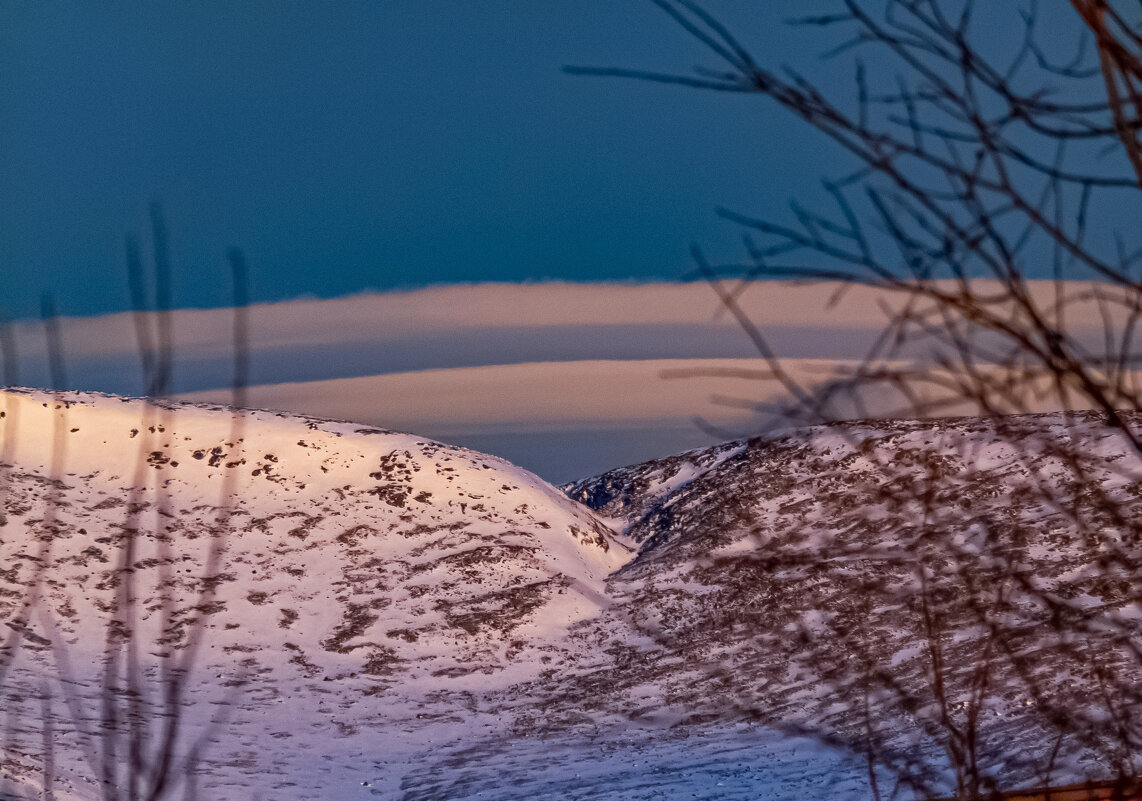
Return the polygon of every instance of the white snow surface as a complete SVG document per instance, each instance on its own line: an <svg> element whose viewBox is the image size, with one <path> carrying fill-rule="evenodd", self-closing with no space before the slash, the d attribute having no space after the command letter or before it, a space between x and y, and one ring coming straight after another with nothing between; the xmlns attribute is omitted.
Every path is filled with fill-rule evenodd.
<svg viewBox="0 0 1142 801"><path fill-rule="evenodd" d="M284 415L189 406L165 407L110 396L7 392L2 397L6 474L6 525L0 532L4 617L29 623L7 691L54 671L58 656L40 638L63 650L83 690L100 686L87 667L101 661L125 528L136 528L137 640L148 644L142 666L152 678L169 652L157 643L201 613L206 635L189 695L191 716L208 718L219 704L234 711L213 751L201 790L215 798L243 774L310 799L324 785L330 798L343 797L321 770L297 759L299 750L320 761L407 744L427 696L495 691L533 677L567 648L562 640L569 625L596 615L605 597L604 578L631 556L593 514L535 476L493 457L402 434ZM210 609L196 609L210 547L225 545ZM31 611L21 608L39 563L46 566L43 598ZM79 780L61 779L56 797L87 797ZM82 776L85 766L66 764L66 776ZM166 586L174 608L163 609L160 588ZM229 521L220 524L220 509L231 508Z"/></svg>
<svg viewBox="0 0 1142 801"><path fill-rule="evenodd" d="M601 799L870 798L865 764L794 733L807 723L844 736L854 723L811 659L790 649L791 633L821 636L842 665L845 629L871 626L886 665L911 681L924 670L903 583L855 619L850 607L870 549L907 548L917 518L910 504L861 494L887 477L879 453L907 476L919 465L960 472L957 501L970 501L971 516L946 507L965 549L975 535L971 517L1000 507L1035 533L1018 557L1042 568L1042 580L1074 584L1076 604L1093 597L1082 576L1090 557L1066 538L1066 523L1031 500L1014 503L996 491L1012 472L1007 446L988 424L970 421L859 423L774 440L730 443L604 474L561 490L500 459L407 434L293 415L75 393L0 392L0 638L0 799L100 800L104 758L123 768L126 753L106 754L110 731L142 731L143 763L155 765L163 735L179 711L170 799ZM1005 782L1024 782L1044 740L1025 696L1005 692L988 705L987 739L1019 753L993 770ZM832 555L821 575L768 572L757 556L792 556L824 547ZM1046 415L1019 424L1056 438L1083 435L1084 426ZM104 672L109 652L127 660L130 642L138 649L134 686ZM1142 481L1125 459L1105 480L1133 493ZM176 667L188 668L186 688L171 708L161 695ZM1088 443L1113 465L1125 446L1111 435ZM1106 595L1106 610L1133 626L1138 608ZM905 738L914 722L885 707L884 724ZM126 712L108 725L108 699ZM1053 682L1068 678L1044 662Z"/></svg>
<svg viewBox="0 0 1142 801"><path fill-rule="evenodd" d="M615 470L565 486L567 493L605 515L639 547L639 555L610 578L613 605L603 613L615 632L624 621L655 643L629 655L642 683L654 682L673 707L695 718L737 706L746 716L859 741L872 735L882 750L937 754L945 736L928 678L932 669L919 603L922 574L948 627L941 679L957 726L966 713L974 671L988 664L990 690L982 700L978 739L981 771L1004 789L1103 779L1113 775L1112 739L1077 734L1088 720L1094 731L1107 730L1093 664L1105 673L1109 696L1133 717L1140 712L1136 573L1142 468L1132 442L1095 412L984 418L852 421L723 445ZM986 658L989 634L973 615L975 609L993 610L1014 657ZM896 690L876 693L870 733L858 709L867 671L890 677ZM923 757L935 795L951 795L944 759ZM1045 600L1074 611L1082 624L1056 623ZM1074 723L1059 740L1049 710L1063 710ZM1126 415L1134 432L1142 417ZM910 692L927 703L912 706ZM1142 766L1142 752L1127 757Z"/></svg>
<svg viewBox="0 0 1142 801"><path fill-rule="evenodd" d="M138 674L145 757L153 765L169 714L161 695L167 668L188 656L188 642L201 635L180 709L172 798L191 790L208 799L669 798L747 798L763 786L795 798L808 775L831 786L852 774L842 757L810 742L792 740L762 726L672 728L669 717L632 724L622 716L596 710L565 729L528 724L541 710L527 688L607 662L577 630L608 607L606 577L633 557L597 515L535 476L494 457L404 434L272 412L233 413L221 407L147 402L108 395L12 390L0 394L4 516L0 532L0 606L12 668L0 680L2 743L0 798L99 799L107 694L124 700L123 681L104 683L108 622L118 618L139 646ZM128 610L120 589L133 581ZM45 788L43 762L55 763Z"/></svg>

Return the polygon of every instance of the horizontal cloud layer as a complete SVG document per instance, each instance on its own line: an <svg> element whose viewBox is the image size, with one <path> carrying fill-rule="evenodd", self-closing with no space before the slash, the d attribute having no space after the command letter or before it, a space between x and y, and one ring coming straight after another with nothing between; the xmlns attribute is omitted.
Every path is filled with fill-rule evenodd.
<svg viewBox="0 0 1142 801"><path fill-rule="evenodd" d="M707 284L589 284L547 283L462 285L325 300L303 300L249 307L251 380L260 383L314 380L423 369L566 360L745 357L756 355L750 342ZM802 286L772 282L751 285L739 298L744 312L765 326L776 347L785 355L816 358L858 357L884 323L883 298L866 288L848 288L840 302L830 307L837 285ZM78 388L125 392L141 392L135 320L130 313L91 318L61 318L60 332L70 383ZM169 314L175 352L175 390L184 392L226 385L230 378L232 311L228 309L177 310ZM36 322L21 322L12 326L24 383L46 385L44 327Z"/></svg>
<svg viewBox="0 0 1142 801"><path fill-rule="evenodd" d="M774 422L758 406L788 400L775 383L727 377L759 368L754 343L707 284L586 284L544 283L446 286L413 291L258 305L248 308L251 405L293 410L408 431L493 451L557 480L710 442L719 437L758 431ZM738 288L740 308L800 379L812 385L862 358L906 297L862 287L765 281ZM153 315L120 314L94 318L62 318L58 326L69 387L131 394L143 392L135 323L154 323ZM233 309L171 311L174 392L225 401L231 376ZM13 324L19 383L46 387L48 376L44 327L37 322ZM1069 331L1100 342L1103 318L1093 297L1070 306ZM923 363L930 355L922 342L900 355ZM1031 291L1049 302L1057 287L1033 282ZM1069 284L1065 291L1073 297L1089 293L1090 284ZM880 411L891 411L900 399L874 399Z"/></svg>

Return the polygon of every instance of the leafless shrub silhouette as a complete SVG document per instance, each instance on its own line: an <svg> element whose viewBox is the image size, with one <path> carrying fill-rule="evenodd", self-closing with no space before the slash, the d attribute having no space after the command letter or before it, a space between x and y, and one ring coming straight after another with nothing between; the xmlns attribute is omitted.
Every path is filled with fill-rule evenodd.
<svg viewBox="0 0 1142 801"><path fill-rule="evenodd" d="M40 778L40 799L54 799L57 776L56 738L67 729L106 801L157 801L173 797L196 798L199 761L236 699L221 703L208 726L191 731L187 725L188 692L214 602L230 530L236 478L232 470L224 477L203 572L192 584L194 597L182 597L171 568L175 561L168 521L174 518L161 480L149 489L148 456L158 449L157 433L170 428L175 407L168 402L174 346L171 328L171 271L165 224L158 204L151 207L153 269L148 275L137 239L127 238L126 257L134 320L146 396L138 429L138 453L122 523L113 535L112 599L106 617L100 688L94 699L84 695L63 634L43 596L49 566L58 493L45 498L44 535L16 614L7 621L10 631L0 649L0 689L28 637L48 647L54 671L39 686L41 751L34 769ZM234 248L228 254L234 286L234 346L233 409L229 441L241 447L247 374L247 268L242 253ZM57 391L48 487L59 487L65 472L68 399ZM52 386L65 387L64 356L53 306L45 299L43 320L48 336ZM26 708L20 719L10 707L5 762L27 756L17 743L17 731L36 715ZM140 596L153 590L158 597L159 639L146 642L141 623L152 610L140 609ZM155 587L142 586L139 575L142 539L154 544L159 577ZM14 444L20 435L19 420L6 420L0 469L6 491ZM5 328L2 335L6 386L17 386L15 347ZM18 785L0 784L0 797L25 798ZM144 650L159 658L157 676L141 656ZM231 696L240 694L243 681L231 681ZM153 283L154 299L149 298L148 283Z"/></svg>
<svg viewBox="0 0 1142 801"><path fill-rule="evenodd" d="M780 384L791 401L773 411L809 425L863 417L979 415L1005 448L1006 472L975 462L970 440L915 461L849 441L849 449L874 467L856 491L872 503L908 510L886 541L855 538L828 525L846 517L844 507L817 505L825 524L793 522L781 534L813 545L772 553L773 531L761 536L754 557L772 572L809 567L851 589L851 613L800 627L793 657L813 665L847 709L849 748L868 757L875 796L879 769L926 797L951 789L958 798L980 798L999 791L984 752L1004 751L1003 729L982 720L990 703L1012 692L1031 700L1034 712L1022 717L1035 740L1052 744L1035 770L1052 784L1065 754L1094 753L1098 772L1117 779L1120 796L1136 783L1142 745L1142 635L1135 617L1142 601L1142 534L1137 503L1142 452L1137 336L1142 309L1142 249L1136 224L1114 225L1142 211L1142 22L1136 5L1100 0L1053 4L1046 19L1037 4L980 4L967 0L838 0L834 12L793 21L843 38L831 57L852 59L852 89L831 93L793 69L769 69L722 22L691 0L652 0L718 62L688 74L607 67L568 67L573 74L622 77L766 97L846 151L858 165L850 175L823 183L834 208L820 213L793 201L789 223L719 210L744 228L745 262L716 266L695 246L694 261L766 362L765 377ZM872 349L843 375L815 385L796 380L738 301L743 292L763 292L768 278L859 284L884 291L885 326ZM911 673L899 667L881 637L887 616L917 632L924 656ZM1074 57L1044 43L1042 27L1072 21ZM1044 406L1087 413L1037 421L1009 416ZM1039 576L1055 546L1069 553L1071 572ZM899 748L908 730L938 751ZM962 501L989 488L1011 502ZM1097 322L1097 336L1080 333L1074 322ZM783 638L753 629L779 648Z"/></svg>

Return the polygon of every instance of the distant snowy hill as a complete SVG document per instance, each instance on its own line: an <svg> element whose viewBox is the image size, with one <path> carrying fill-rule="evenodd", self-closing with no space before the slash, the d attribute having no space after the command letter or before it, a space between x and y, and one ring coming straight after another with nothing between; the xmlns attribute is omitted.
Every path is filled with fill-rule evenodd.
<svg viewBox="0 0 1142 801"><path fill-rule="evenodd" d="M649 683L678 720L747 717L774 725L811 728L852 744L871 737L886 758L905 760L921 753L935 765L947 764L948 731L971 732L979 747L984 772L1004 787L1041 785L1111 775L1118 758L1138 766L1142 753L1122 754L1113 735L1098 734L1115 715L1137 722L1142 691L1142 600L1136 580L1142 559L1139 530L1142 466L1134 444L1091 412L917 421L859 421L805 429L777 437L739 441L619 469L565 486L569 495L596 510L640 551L609 580L615 603L605 611L598 635L627 664L590 674L583 683L610 682L616 697L637 698ZM636 649L608 634L623 623L653 643ZM1061 714L1081 736L1058 739L1052 722ZM933 645L940 647L939 689L934 686Z"/></svg>
<svg viewBox="0 0 1142 801"><path fill-rule="evenodd" d="M1085 419L1043 415L1012 421L1032 462L1006 451L1013 438L984 421L857 423L729 444L617 470L559 489L499 459L409 435L299 416L184 404L158 405L113 396L8 390L0 395L0 617L6 622L0 676L0 798L102 799L108 764L129 765L126 746L109 755L101 731L142 731L143 764L152 773L169 722L176 717L174 796L213 799L502 799L799 798L808 792L868 798L867 767L795 728L812 723L843 740L858 724L838 702L852 676L838 670L871 631L904 684L922 680L923 659L911 609L891 589L908 588L914 561L896 557L927 553L920 521L959 526L966 554L991 554L977 527L999 511L1021 533L1023 566L1082 604L1136 625L1122 588L1083 573L1102 543L1076 544L1065 514L1009 490L1026 484L1022 465L1059 477L1049 443L1089 433L1101 484L1129 500L1139 484L1130 470L1104 472L1128 447ZM996 761L991 771L1006 782L1033 780L1041 723L1013 677L997 669L985 737L1019 737L1021 760ZM907 487L934 472L955 478L941 517L925 516ZM917 717L880 698L886 741L915 729ZM1085 766L1070 761L1058 775L1098 773L1101 756L1087 750ZM954 671L971 664L972 637L950 649ZM186 690L172 707L163 697L183 667ZM1107 660L1114 668L1117 646L1092 640ZM1037 611L1014 600L1010 611L1032 621ZM1049 694L1066 691L1043 662ZM958 576L933 574L951 587Z"/></svg>

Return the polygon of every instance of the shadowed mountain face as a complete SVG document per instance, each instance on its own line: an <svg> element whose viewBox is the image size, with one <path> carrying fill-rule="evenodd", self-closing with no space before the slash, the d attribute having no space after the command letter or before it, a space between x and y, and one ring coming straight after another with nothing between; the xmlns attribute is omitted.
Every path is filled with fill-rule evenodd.
<svg viewBox="0 0 1142 801"><path fill-rule="evenodd" d="M624 620L655 643L644 650L629 649L640 682L655 681L683 718L752 716L775 725L805 724L850 743L859 752L872 748L901 772L915 777L919 754L945 769L926 772L933 787L948 779L950 741L970 733L984 773L1008 787L1091 773L1111 774L1121 758L1137 769L1141 679L1138 575L1142 560L1138 514L1142 485L1139 455L1128 438L1091 413L984 419L855 422L810 429L776 439L742 441L619 469L564 487L569 495L593 508L640 547L638 555L612 575L609 587ZM1126 744L1104 724L1109 716L1123 720Z"/></svg>
<svg viewBox="0 0 1142 801"><path fill-rule="evenodd" d="M1138 604L1130 570L1137 560L1137 457L1125 441L1088 416L1031 416L998 425L980 420L857 423L723 445L617 470L559 489L501 460L405 434L296 416L194 405L156 405L109 396L8 391L0 397L3 520L0 529L0 615L4 620L0 797L92 799L170 762L172 797L251 798L703 798L801 797L806 787L867 796L866 767L788 730L812 725L832 742L871 742L885 753L885 780L918 754L937 766L936 785L949 779L938 710L916 702L930 696L931 642L943 642L946 712L956 721L975 709L985 769L1005 785L1038 781L1046 771L1058 709L1079 709L1093 726L1104 712L1091 681L1116 689L1114 714L1130 722L1137 681ZM1115 763L1114 741L1070 734L1062 740L1049 779L1100 775ZM972 692L981 663L987 666L987 692ZM876 725L854 713L867 698ZM1067 634L1066 671L1054 648Z"/></svg>

